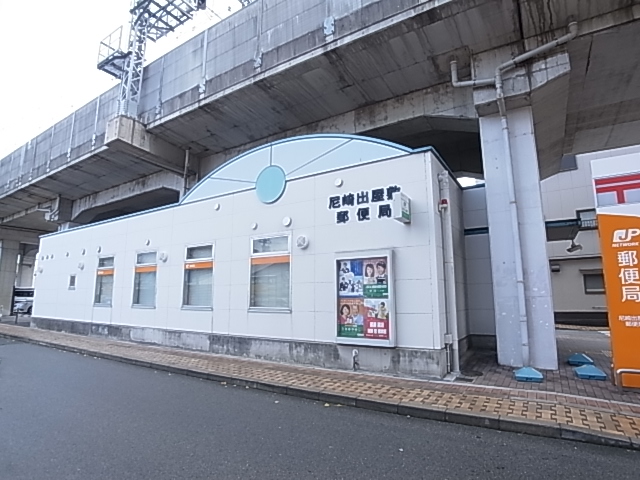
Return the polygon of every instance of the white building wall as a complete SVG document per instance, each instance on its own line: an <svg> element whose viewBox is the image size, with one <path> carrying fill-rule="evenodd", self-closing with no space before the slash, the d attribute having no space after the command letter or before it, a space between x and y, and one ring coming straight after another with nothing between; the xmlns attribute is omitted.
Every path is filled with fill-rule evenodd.
<svg viewBox="0 0 640 480"><path fill-rule="evenodd" d="M554 298L554 310L559 321L569 320L568 314L572 314L575 320L582 322L587 321L587 316L600 315L603 321L606 310L605 294L593 294L585 292L583 275L585 272L592 273L601 268L600 251L598 230L580 230L574 242L582 246L582 250L573 253L567 252L570 240L547 242L547 250L550 263L559 266L560 271L552 271L551 275ZM542 181L541 189L545 221L576 219L580 210L595 209L590 162L591 155L577 155L576 162L577 169L561 172ZM582 313L585 318L579 318Z"/></svg>
<svg viewBox="0 0 640 480"><path fill-rule="evenodd" d="M451 207L454 249L454 264L456 280L456 300L458 331L458 338L461 340L466 338L470 334L466 297L466 252L464 232L463 191L459 188L451 180L450 185Z"/></svg>
<svg viewBox="0 0 640 480"><path fill-rule="evenodd" d="M242 336L327 342L335 342L336 320L335 260L338 252L388 248L394 250L397 340L398 347L437 349L443 348L444 299L442 292L441 244L436 210L437 180L431 173L442 168L429 152L404 157L290 181L282 198L272 206L260 203L253 190L156 211L43 237L40 250L42 273L37 276L33 316L104 324L145 326L161 329L215 333ZM311 245L304 251L292 246L292 313L258 313L249 311L250 238L255 236L282 232L307 236ZM336 225L335 210L328 210L328 196L382 187L398 184L412 200L412 224L404 225L391 219L378 219L373 208L371 222L355 221L355 209L351 210L351 221L345 225ZM181 307L185 248L191 244L213 243L215 264L213 310L189 310ZM136 252L154 250L168 254L168 261L158 263L156 308L131 308ZM97 261L100 255L115 255L114 303L111 308L93 306ZM77 275L76 290L68 290L68 276ZM283 217L290 217L293 221L289 228L283 226ZM344 183L340 189L334 185L338 176ZM217 203L221 206L217 212L212 206ZM259 227L250 229L254 221Z"/></svg>
<svg viewBox="0 0 640 480"><path fill-rule="evenodd" d="M493 288L489 242L485 189L481 186L464 189L462 193L465 235L464 240L466 256L465 269L467 310L469 329L470 334L476 336L495 336L495 314L493 296Z"/></svg>
<svg viewBox="0 0 640 480"><path fill-rule="evenodd" d="M594 258L567 259L552 260L551 264L560 270L551 272L554 298L554 310L559 314L563 314L579 312L605 314L606 310L606 299L604 294L586 293L584 284L583 275L602 271L602 261L600 257Z"/></svg>
<svg viewBox="0 0 640 480"><path fill-rule="evenodd" d="M559 173L542 181L541 190L544 214L546 221L570 219L576 218L578 210L595 209L590 163L585 155L581 155L576 158L577 169ZM580 231L575 241L584 247L581 251L571 254L565 250L570 245L568 241L547 242L547 251L550 259L569 257L574 258L600 255L597 231L593 230Z"/></svg>

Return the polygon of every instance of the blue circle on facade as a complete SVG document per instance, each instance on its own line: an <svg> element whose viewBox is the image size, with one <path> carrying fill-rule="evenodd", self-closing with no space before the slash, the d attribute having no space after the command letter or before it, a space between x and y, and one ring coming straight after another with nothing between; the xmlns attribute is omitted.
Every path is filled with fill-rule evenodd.
<svg viewBox="0 0 640 480"><path fill-rule="evenodd" d="M260 201L266 204L270 204L276 202L284 193L286 185L286 175L284 171L281 167L274 165L270 165L261 171L256 181L256 193Z"/></svg>

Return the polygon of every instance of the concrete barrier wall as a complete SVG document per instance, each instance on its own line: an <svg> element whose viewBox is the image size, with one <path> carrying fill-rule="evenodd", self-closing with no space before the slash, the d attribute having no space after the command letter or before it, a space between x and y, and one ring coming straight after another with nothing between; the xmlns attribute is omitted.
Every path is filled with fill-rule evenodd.
<svg viewBox="0 0 640 480"><path fill-rule="evenodd" d="M102 146L104 142L107 121L115 116L117 111L117 102L119 87L114 87L79 109L4 158L0 160L0 197L20 188L24 184L43 177Z"/></svg>

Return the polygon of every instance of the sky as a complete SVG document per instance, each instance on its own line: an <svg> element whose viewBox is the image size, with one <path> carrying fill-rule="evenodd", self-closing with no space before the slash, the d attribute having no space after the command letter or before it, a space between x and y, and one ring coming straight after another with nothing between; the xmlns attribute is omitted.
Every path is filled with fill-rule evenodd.
<svg viewBox="0 0 640 480"><path fill-rule="evenodd" d="M99 95L120 82L97 68L98 47L101 41L122 24L128 28L131 0L29 0L23 3L10 0L0 0L0 16L3 20L0 31L0 160L4 157ZM197 13L196 17L171 35L156 42L148 42L146 61L150 62L240 8L239 0L208 0L208 10Z"/></svg>

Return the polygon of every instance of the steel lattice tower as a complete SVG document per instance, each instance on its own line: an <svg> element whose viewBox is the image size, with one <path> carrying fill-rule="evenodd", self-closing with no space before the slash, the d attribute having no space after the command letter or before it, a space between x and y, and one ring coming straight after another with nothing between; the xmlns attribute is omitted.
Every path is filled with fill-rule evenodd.
<svg viewBox="0 0 640 480"><path fill-rule="evenodd" d="M140 97L147 40L156 41L170 33L191 19L196 10L202 10L206 8L206 0L132 0L130 27L128 41L124 49L122 27L119 28L101 42L99 51L98 64L99 69L121 79L118 114L136 118Z"/></svg>

